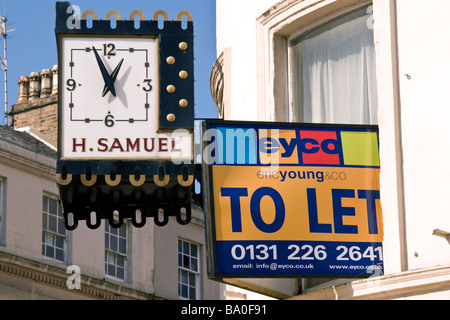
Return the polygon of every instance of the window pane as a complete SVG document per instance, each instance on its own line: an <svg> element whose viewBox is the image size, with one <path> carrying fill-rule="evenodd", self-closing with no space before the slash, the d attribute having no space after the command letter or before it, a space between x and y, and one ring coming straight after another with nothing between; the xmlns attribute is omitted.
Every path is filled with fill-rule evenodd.
<svg viewBox="0 0 450 320"><path fill-rule="evenodd" d="M56 247L62 249L64 249L64 239L65 238L61 237L56 236L55 239L56 237Z"/></svg>
<svg viewBox="0 0 450 320"><path fill-rule="evenodd" d="M189 257L185 255L183 255L183 262L182 267L187 268L189 268Z"/></svg>
<svg viewBox="0 0 450 320"><path fill-rule="evenodd" d="M56 249L56 257L55 257L57 260L64 261L64 251L61 249Z"/></svg>
<svg viewBox="0 0 450 320"><path fill-rule="evenodd" d="M115 266L111 264L108 264L107 274L111 276L115 276Z"/></svg>
<svg viewBox="0 0 450 320"><path fill-rule="evenodd" d="M183 242L183 253L185 254L189 254L189 243L185 242Z"/></svg>
<svg viewBox="0 0 450 320"><path fill-rule="evenodd" d="M48 211L53 214L56 215L57 213L57 200L51 198L47 198L49 199L49 207Z"/></svg>
<svg viewBox="0 0 450 320"><path fill-rule="evenodd" d="M43 197L43 206L42 210L45 212L49 211L48 210L48 206L47 201L49 200L47 200L48 198L47 197Z"/></svg>
<svg viewBox="0 0 450 320"><path fill-rule="evenodd" d="M55 232L57 231L56 222L57 224L56 220L56 217L52 215L49 215L49 221L48 230L51 231Z"/></svg>
<svg viewBox="0 0 450 320"><path fill-rule="evenodd" d="M46 248L46 256L52 258L54 258L54 248L51 246L47 245Z"/></svg>
<svg viewBox="0 0 450 320"><path fill-rule="evenodd" d="M126 236L126 224L124 224L118 229L119 231L119 236L125 238Z"/></svg>
<svg viewBox="0 0 450 320"><path fill-rule="evenodd" d="M107 252L105 255L106 262L110 264L113 264L114 262L114 258L112 254L113 253Z"/></svg>
<svg viewBox="0 0 450 320"><path fill-rule="evenodd" d="M197 260L196 258L191 258L191 264L190 266L191 270L196 271L198 271Z"/></svg>
<svg viewBox="0 0 450 320"><path fill-rule="evenodd" d="M64 220L63 218L58 218L58 234L60 234L64 236L66 235L66 231L65 227Z"/></svg>
<svg viewBox="0 0 450 320"><path fill-rule="evenodd" d="M291 54L292 100L294 121L321 123L377 124L377 106L378 102L377 93L375 55L373 31L367 27L366 9L346 15L342 18L327 24L311 33L293 41L291 45Z"/></svg>
<svg viewBox="0 0 450 320"><path fill-rule="evenodd" d="M197 255L197 245L193 244L191 244L191 254L190 252L191 256L192 256L196 257Z"/></svg>
<svg viewBox="0 0 450 320"><path fill-rule="evenodd" d="M118 243L117 245L118 239L116 237L112 236L110 236L110 249L113 251L117 251L118 247Z"/></svg>
<svg viewBox="0 0 450 320"><path fill-rule="evenodd" d="M52 245L53 247L54 243L54 236L52 234L46 233L45 239L45 243L48 245Z"/></svg>
<svg viewBox="0 0 450 320"><path fill-rule="evenodd" d="M125 260L123 256L118 255L116 256L117 260L117 266L124 267L125 265Z"/></svg>
<svg viewBox="0 0 450 320"><path fill-rule="evenodd" d="M181 288L182 288L181 292L181 296L185 298L189 298L188 293L188 287L186 285L182 285Z"/></svg>
<svg viewBox="0 0 450 320"><path fill-rule="evenodd" d="M110 233L116 236L119 234L119 229L117 228L110 227Z"/></svg>
<svg viewBox="0 0 450 320"><path fill-rule="evenodd" d="M117 273L116 277L120 279L125 279L124 268L122 268L118 267L117 269Z"/></svg>
<svg viewBox="0 0 450 320"><path fill-rule="evenodd" d="M123 254L126 254L126 239L119 239L119 252Z"/></svg>
<svg viewBox="0 0 450 320"><path fill-rule="evenodd" d="M189 290L189 299L195 300L196 298L196 289L194 287L190 287Z"/></svg>
<svg viewBox="0 0 450 320"><path fill-rule="evenodd" d="M191 286L195 286L195 274L191 273L189 273L189 285Z"/></svg>
<svg viewBox="0 0 450 320"><path fill-rule="evenodd" d="M185 284L189 283L188 282L188 273L186 271L182 270L181 271L181 282Z"/></svg>

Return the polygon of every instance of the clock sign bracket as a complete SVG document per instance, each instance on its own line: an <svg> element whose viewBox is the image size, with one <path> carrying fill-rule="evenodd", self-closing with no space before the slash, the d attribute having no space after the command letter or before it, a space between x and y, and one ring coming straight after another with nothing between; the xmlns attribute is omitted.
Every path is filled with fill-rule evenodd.
<svg viewBox="0 0 450 320"><path fill-rule="evenodd" d="M75 230L79 221L85 220L89 228L95 229L100 226L99 221L105 219L117 228L125 219L130 219L134 227L143 227L149 219L159 226L167 224L169 217L173 216L182 225L188 224L191 219L191 189L194 174L192 166L163 162L135 161L131 162L117 161L66 161L58 163L56 180L60 187L60 200L63 207L66 229Z"/></svg>
<svg viewBox="0 0 450 320"><path fill-rule="evenodd" d="M194 98L194 32L192 17L188 11L180 11L176 20L169 20L167 13L161 10L154 13L152 20L148 20L140 9L131 11L128 19L122 19L121 13L115 10L109 10L103 20L92 10L77 12L69 2L56 2L55 32L58 51L59 78L58 107L58 153L56 177L66 228L73 231L82 220L91 230L100 227L102 220L108 220L112 227L119 228L127 218L137 228L143 227L150 218L158 226L165 226L172 215L183 226L191 221L192 199L195 171L193 162Z"/></svg>

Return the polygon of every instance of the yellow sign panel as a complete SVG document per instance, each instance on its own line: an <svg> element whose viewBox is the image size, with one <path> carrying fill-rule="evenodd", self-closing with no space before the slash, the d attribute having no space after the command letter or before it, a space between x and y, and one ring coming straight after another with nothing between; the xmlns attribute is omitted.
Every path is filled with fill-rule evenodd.
<svg viewBox="0 0 450 320"><path fill-rule="evenodd" d="M213 170L216 237L217 241L240 240L289 240L379 242L383 240L382 218L379 197L379 169L351 168L281 167L274 171L270 168L258 167L214 166ZM254 222L255 218L260 224L270 233L261 231ZM367 170L373 170L372 174L367 175Z"/></svg>

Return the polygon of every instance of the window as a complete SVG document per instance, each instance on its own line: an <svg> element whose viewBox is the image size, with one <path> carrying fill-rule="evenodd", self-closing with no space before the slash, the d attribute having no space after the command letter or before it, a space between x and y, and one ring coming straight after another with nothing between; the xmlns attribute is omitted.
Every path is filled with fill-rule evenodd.
<svg viewBox="0 0 450 320"><path fill-rule="evenodd" d="M378 124L377 107L378 100L377 95L375 54L373 30L368 23L368 9L365 7L334 20L308 33L295 38L290 41L290 64L291 86L290 92L291 108L290 113L293 121L318 123L365 124Z"/></svg>
<svg viewBox="0 0 450 320"><path fill-rule="evenodd" d="M199 246L193 243L183 240L178 239L178 294L180 297L192 300L196 300L200 299L199 294Z"/></svg>
<svg viewBox="0 0 450 320"><path fill-rule="evenodd" d="M61 208L57 200L51 197L43 196L43 205L42 212L43 210L42 221L43 228L42 237L42 255L49 258L57 260L64 263L66 262L67 235Z"/></svg>
<svg viewBox="0 0 450 320"><path fill-rule="evenodd" d="M119 228L115 228L110 226L106 220L105 227L105 274L111 277L125 281L127 280L127 268L128 260L127 262L128 242L128 224L124 222L124 224Z"/></svg>

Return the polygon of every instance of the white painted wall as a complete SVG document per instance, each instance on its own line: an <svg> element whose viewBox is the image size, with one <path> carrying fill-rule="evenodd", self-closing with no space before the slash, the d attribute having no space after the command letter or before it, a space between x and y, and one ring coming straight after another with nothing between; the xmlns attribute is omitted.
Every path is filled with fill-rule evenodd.
<svg viewBox="0 0 450 320"><path fill-rule="evenodd" d="M402 138L404 159L406 227L408 246L408 260L410 269L414 269L440 265L450 264L450 245L446 240L432 235L434 229L440 229L450 232L450 210L448 206L450 187L448 180L450 176L450 144L448 140L450 111L448 94L450 86L450 38L448 34L448 14L450 10L450 2L445 0L435 0L426 2L418 0L398 0L399 71L400 81Z"/></svg>
<svg viewBox="0 0 450 320"><path fill-rule="evenodd" d="M231 87L225 89L230 95L229 99L230 107L227 111L227 120L244 120L253 121L257 120L257 96L256 53L256 18L279 1L272 0L216 0L217 52L219 54L227 48L231 48L230 54L231 64L230 83Z"/></svg>
<svg viewBox="0 0 450 320"><path fill-rule="evenodd" d="M448 0L425 1L421 0L374 0L374 28L377 56L377 75L378 79L381 173L381 187L385 237L384 252L386 274L392 274L424 268L450 265L450 245L447 240L432 235L434 228L450 232L450 215L448 203L450 188L449 180L450 176L450 144L447 140L450 111L448 95L450 84L450 38L447 34L448 15L450 4ZM272 44L272 39L256 39L255 20L273 6L281 6L278 0L217 0L217 51L219 55L226 47L231 53L231 73L228 96L229 104L225 112L227 120L258 120L258 98L267 101L267 106L275 108L268 88L257 88L258 69L265 67L256 65L257 50L267 50L266 56L270 58L272 47L261 45L258 41ZM304 6L306 15L314 3L319 3L324 12L340 3L352 3L346 0L306 1L289 1L294 6ZM282 24L296 18L287 11L280 14L285 19L272 24L269 36L284 30ZM315 21L325 21L326 17L319 17L312 11ZM295 21L294 25L302 25L302 21ZM257 97L262 92L267 96ZM262 61L267 64L273 61Z"/></svg>
<svg viewBox="0 0 450 320"><path fill-rule="evenodd" d="M6 212L2 219L6 235L1 237L5 242L0 248L3 252L40 262L66 270L69 265L76 265L80 267L81 277L88 276L99 279L105 279L105 249L104 222L98 229L92 230L87 227L84 221L80 221L78 227L73 231L68 231L68 260L66 264L42 256L42 195L58 197L58 191L55 178L56 159L40 155L4 141L0 141L0 177L5 181L6 201ZM149 293L154 293L154 253L154 222L150 218L143 228L129 228L129 273L131 277L128 282L109 280L114 283ZM20 285L24 281L11 284L18 290L23 290L24 297L29 295L26 289L27 285ZM8 298L20 298L22 294L16 295L12 293ZM64 294L60 294L59 298L64 299ZM176 274L171 276L176 278Z"/></svg>

